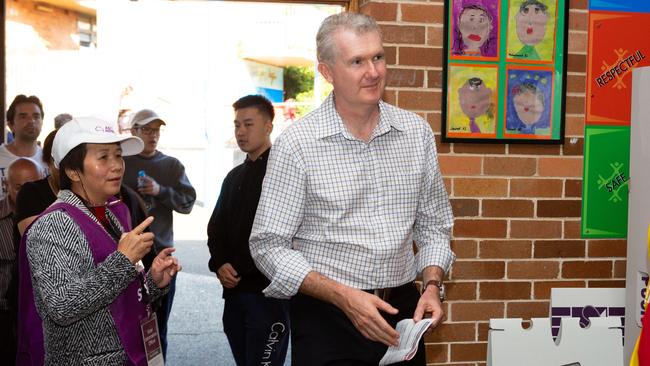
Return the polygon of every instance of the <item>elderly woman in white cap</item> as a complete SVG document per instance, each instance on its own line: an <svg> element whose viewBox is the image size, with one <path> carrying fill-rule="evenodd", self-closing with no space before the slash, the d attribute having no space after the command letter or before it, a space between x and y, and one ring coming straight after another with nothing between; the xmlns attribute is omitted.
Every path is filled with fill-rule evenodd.
<svg viewBox="0 0 650 366"><path fill-rule="evenodd" d="M138 137L116 135L108 122L93 118L76 118L61 127L54 140L52 151L54 162L60 173L60 191L57 199L26 231L21 247L22 257L19 295L23 314L18 317L32 334L27 337L32 343L32 363L38 364L43 355L41 342L39 351L39 321L29 311L29 291L33 286L33 300L42 321L42 334L44 338L44 361L46 365L147 365L148 360L160 358L154 316L148 304L163 294L172 278L181 268L176 258L172 257L173 248L163 250L156 257L148 273L144 273L140 261L153 245L153 234L142 232L152 221L152 216L132 230L127 207L115 197L120 188L124 167L122 156L138 154L144 146ZM32 271L25 276L25 268Z"/></svg>

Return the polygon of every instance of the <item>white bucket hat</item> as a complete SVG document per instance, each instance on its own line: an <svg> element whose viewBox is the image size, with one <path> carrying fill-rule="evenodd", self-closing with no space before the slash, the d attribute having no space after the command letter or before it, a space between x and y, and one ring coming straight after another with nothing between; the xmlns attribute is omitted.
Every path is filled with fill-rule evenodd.
<svg viewBox="0 0 650 366"><path fill-rule="evenodd" d="M79 145L85 143L95 143L99 144L112 143L120 143L123 156L135 155L139 153L143 150L144 144L140 138L134 136L120 135L116 134L112 125L108 122L98 118L92 117L77 117L68 122L59 129L53 142L52 151L52 156L55 165L58 169L60 163L70 151Z"/></svg>

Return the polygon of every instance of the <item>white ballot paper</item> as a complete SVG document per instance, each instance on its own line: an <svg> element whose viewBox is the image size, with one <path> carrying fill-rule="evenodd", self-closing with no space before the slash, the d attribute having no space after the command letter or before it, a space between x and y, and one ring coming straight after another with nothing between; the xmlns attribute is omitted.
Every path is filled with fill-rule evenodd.
<svg viewBox="0 0 650 366"><path fill-rule="evenodd" d="M426 318L416 323L411 319L404 319L397 323L396 328L400 335L398 346L390 346L385 354L379 362L379 366L387 365L399 362L411 360L415 355L417 351L419 341L432 322L431 318Z"/></svg>

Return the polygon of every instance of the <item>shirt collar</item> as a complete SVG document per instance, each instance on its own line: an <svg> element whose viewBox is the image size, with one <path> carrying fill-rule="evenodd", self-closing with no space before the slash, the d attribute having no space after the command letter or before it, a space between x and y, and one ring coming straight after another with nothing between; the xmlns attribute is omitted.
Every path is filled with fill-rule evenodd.
<svg viewBox="0 0 650 366"><path fill-rule="evenodd" d="M344 123L340 116L336 110L334 100L334 94L332 91L319 108L318 110L326 116L322 124L317 131L317 138L324 138L338 134L349 135ZM381 100L379 102L379 108L380 112L379 123L373 134L374 137L390 132L391 128L393 128L399 131L404 131L404 124L396 118L386 103Z"/></svg>
<svg viewBox="0 0 650 366"><path fill-rule="evenodd" d="M271 148L269 147L266 151L259 156L255 161L252 161L246 154L246 157L244 161L244 163L248 165L257 163L258 162L267 160L270 153Z"/></svg>

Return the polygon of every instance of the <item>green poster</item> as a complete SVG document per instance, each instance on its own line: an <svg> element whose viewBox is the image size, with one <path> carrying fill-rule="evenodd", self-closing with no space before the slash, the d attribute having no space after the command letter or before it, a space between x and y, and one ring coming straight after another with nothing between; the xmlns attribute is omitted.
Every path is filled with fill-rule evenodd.
<svg viewBox="0 0 650 366"><path fill-rule="evenodd" d="M629 180L630 142L630 130L628 126L608 126L586 125L585 130L585 140L584 173L582 211L582 238L625 238L627 233Z"/></svg>

